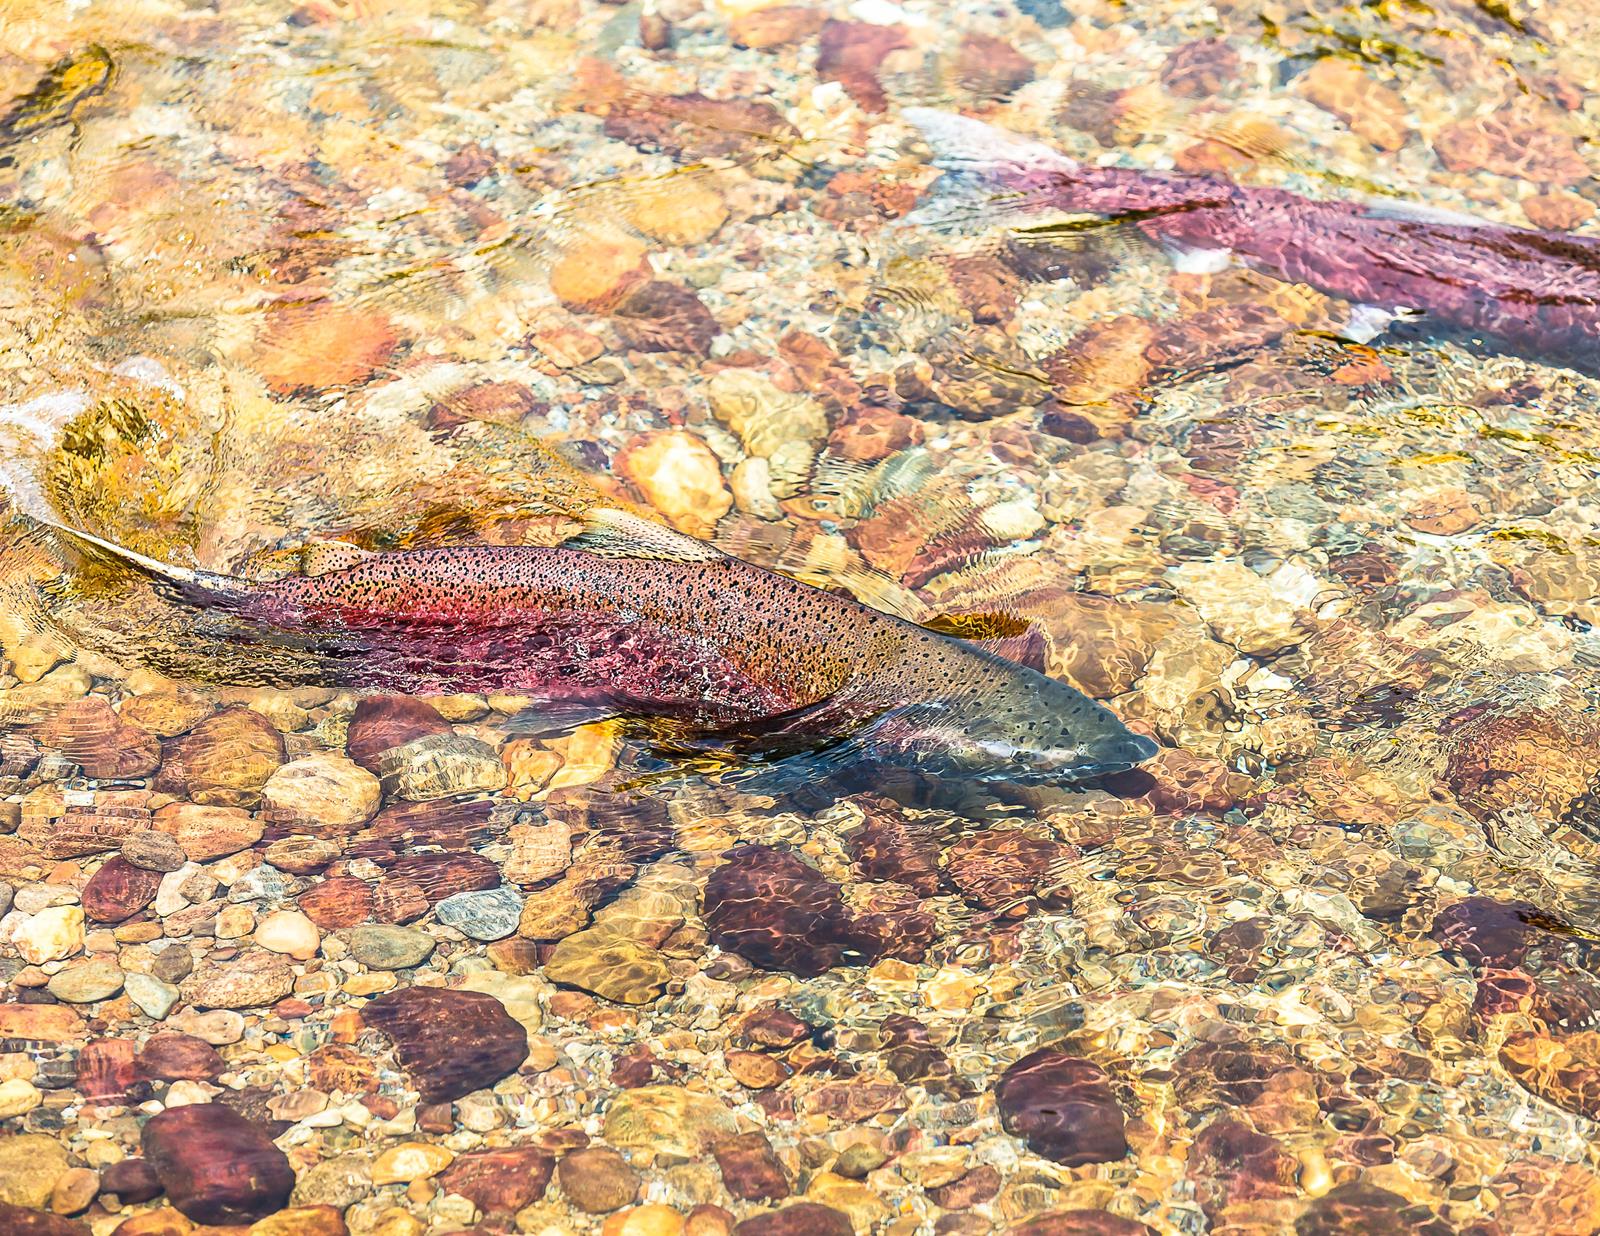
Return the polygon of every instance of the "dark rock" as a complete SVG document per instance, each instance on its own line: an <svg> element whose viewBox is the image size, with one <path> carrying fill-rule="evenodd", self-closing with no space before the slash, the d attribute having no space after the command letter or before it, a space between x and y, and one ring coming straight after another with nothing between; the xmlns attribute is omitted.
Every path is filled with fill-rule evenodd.
<svg viewBox="0 0 1600 1236"><path fill-rule="evenodd" d="M294 1173L285 1154L275 1146L262 1128L220 1103L200 1103L168 1109L147 1120L142 1133L143 1152L175 1207L195 1222L211 1224L248 1223L275 1213L286 1205L294 1185Z"/></svg>
<svg viewBox="0 0 1600 1236"><path fill-rule="evenodd" d="M757 1008L747 1015L740 1027L740 1037L753 1045L771 1048L786 1048L802 1041L812 1035L814 1027L777 1005L766 1005Z"/></svg>
<svg viewBox="0 0 1600 1236"><path fill-rule="evenodd" d="M685 352L703 356L708 354L712 340L721 333L722 327L693 290L677 284L661 280L653 280L627 293L612 312L615 328L627 347L644 352Z"/></svg>
<svg viewBox="0 0 1600 1236"><path fill-rule="evenodd" d="M523 1146L469 1152L459 1157L438 1180L445 1191L467 1197L478 1209L487 1213L513 1213L543 1198L555 1167L555 1155L539 1147Z"/></svg>
<svg viewBox="0 0 1600 1236"><path fill-rule="evenodd" d="M557 1176L563 1191L575 1207L589 1214L602 1214L612 1212L635 1201L640 1191L640 1176L617 1151L603 1147L592 1147L574 1151L561 1159L557 1168Z"/></svg>
<svg viewBox="0 0 1600 1236"><path fill-rule="evenodd" d="M757 1130L721 1140L713 1146L713 1152L722 1174L725 1187L733 1197L746 1201L776 1201L788 1196L791 1191L790 1183L766 1135Z"/></svg>
<svg viewBox="0 0 1600 1236"><path fill-rule="evenodd" d="M161 1194L162 1185L153 1167L144 1158L129 1158L107 1166L100 1171L101 1193L113 1194L125 1204L138 1204L152 1199Z"/></svg>
<svg viewBox="0 0 1600 1236"><path fill-rule="evenodd" d="M37 734L43 744L57 749L80 766L87 777L99 779L142 778L156 771L161 763L161 745L156 736L139 727L122 721L103 697L92 696L62 705L39 728Z"/></svg>
<svg viewBox="0 0 1600 1236"><path fill-rule="evenodd" d="M370 1001L361 1012L365 1023L394 1040L398 1058L425 1104L454 1100L494 1083L516 1071L526 1057L528 1049L526 1030L490 995L464 991L421 987L395 990Z"/></svg>
<svg viewBox="0 0 1600 1236"><path fill-rule="evenodd" d="M1095 1063L1049 1047L1031 1053L1006 1070L994 1089L1005 1131L1024 1139L1030 1150L1065 1166L1119 1160L1129 1152L1124 1133L1125 1118L1113 1094L1107 1074Z"/></svg>
<svg viewBox="0 0 1600 1236"><path fill-rule="evenodd" d="M1487 896L1472 896L1447 906L1436 914L1428 934L1441 947L1458 952L1473 966L1512 969L1523 960L1539 933L1533 922L1537 912L1531 904L1519 902L1501 902Z"/></svg>
<svg viewBox="0 0 1600 1236"><path fill-rule="evenodd" d="M1418 1236L1453 1236L1454 1229L1424 1204L1412 1204L1400 1195L1363 1181L1357 1180L1340 1185L1315 1200L1295 1223L1295 1236L1389 1236L1401 1232Z"/></svg>
<svg viewBox="0 0 1600 1236"><path fill-rule="evenodd" d="M430 906L459 892L495 888L501 883L500 870L493 861L479 854L460 853L456 854L418 854L400 858L391 865L386 881L402 881L418 886Z"/></svg>
<svg viewBox="0 0 1600 1236"><path fill-rule="evenodd" d="M986 100L1004 100L1034 79L1035 68L1031 60L1005 40L981 33L969 33L962 38L955 57L954 74L957 81L963 88Z"/></svg>
<svg viewBox="0 0 1600 1236"><path fill-rule="evenodd" d="M768 969L785 969L806 977L822 974L850 953L853 960L872 961L872 941L863 941L844 904L839 887L791 853L758 844L733 849L726 864L712 871L705 888L704 917L712 942Z"/></svg>
<svg viewBox="0 0 1600 1236"><path fill-rule="evenodd" d="M751 1217L737 1224L733 1230L735 1236L854 1236L854 1228L848 1216L839 1210L815 1203L801 1202L782 1209Z"/></svg>
<svg viewBox="0 0 1600 1236"><path fill-rule="evenodd" d="M604 133L645 151L657 151L688 162L742 154L754 143L791 136L796 131L770 103L746 98L714 99L697 92L673 96L650 96L642 92L627 92L609 109L604 122Z"/></svg>
<svg viewBox="0 0 1600 1236"><path fill-rule="evenodd" d="M221 1056L213 1046L191 1035L171 1032L154 1035L140 1048L136 1057L136 1066L139 1074L148 1079L168 1082L181 1080L198 1081L214 1081L226 1068Z"/></svg>
<svg viewBox="0 0 1600 1236"><path fill-rule="evenodd" d="M937 1205L946 1210L964 1210L988 1201L998 1193L1001 1183L1001 1176L997 1169L988 1164L979 1164L954 1181L927 1189L928 1195Z"/></svg>
<svg viewBox="0 0 1600 1236"><path fill-rule="evenodd" d="M1196 1138L1188 1157L1187 1174L1202 1207L1215 1223L1217 1213L1234 1203L1295 1196L1299 1164L1276 1140L1237 1120L1225 1117L1212 1122Z"/></svg>
<svg viewBox="0 0 1600 1236"><path fill-rule="evenodd" d="M85 916L93 921L109 923L121 922L143 909L153 901L160 886L161 872L137 867L119 854L109 858L84 886L80 896Z"/></svg>
<svg viewBox="0 0 1600 1236"><path fill-rule="evenodd" d="M890 52L911 46L906 32L898 26L886 26L869 23L828 20L820 32L816 68L819 78L839 81L853 100L867 112L882 112L887 106L886 96L878 77L879 66Z"/></svg>
<svg viewBox="0 0 1600 1236"><path fill-rule="evenodd" d="M858 875L864 880L897 882L925 897L937 895L940 886L939 847L931 826L907 817L897 805L887 800L856 800L866 814L862 825L848 837L848 847Z"/></svg>
<svg viewBox="0 0 1600 1236"><path fill-rule="evenodd" d="M1198 98L1215 94L1239 75L1240 57L1226 39L1219 37L1207 37L1183 44L1170 53L1161 72L1162 81L1170 92L1185 97Z"/></svg>

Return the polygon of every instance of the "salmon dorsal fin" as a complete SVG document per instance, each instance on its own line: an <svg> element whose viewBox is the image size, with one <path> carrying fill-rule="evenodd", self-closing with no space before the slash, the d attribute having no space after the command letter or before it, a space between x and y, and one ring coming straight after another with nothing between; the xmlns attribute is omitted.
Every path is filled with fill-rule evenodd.
<svg viewBox="0 0 1600 1236"><path fill-rule="evenodd" d="M578 549L601 556L687 562L712 562L721 560L726 556L713 546L640 515L612 507L595 507L581 513L584 532L562 543L564 548Z"/></svg>
<svg viewBox="0 0 1600 1236"><path fill-rule="evenodd" d="M376 556L375 552L366 550L344 541L308 541L300 547L298 555L301 573L308 577L320 576L348 569L369 558Z"/></svg>
<svg viewBox="0 0 1600 1236"><path fill-rule="evenodd" d="M1031 627L1025 619L1004 611L981 611L967 614L939 614L922 623L929 630L962 639L974 641L987 641L1025 635Z"/></svg>

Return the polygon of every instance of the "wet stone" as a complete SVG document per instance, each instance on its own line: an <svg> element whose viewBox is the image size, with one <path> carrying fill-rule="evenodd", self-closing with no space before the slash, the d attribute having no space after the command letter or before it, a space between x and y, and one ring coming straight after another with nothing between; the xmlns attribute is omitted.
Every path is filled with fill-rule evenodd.
<svg viewBox="0 0 1600 1236"><path fill-rule="evenodd" d="M369 969L394 971L412 968L424 962L432 953L437 944L434 938L423 931L393 926L374 925L358 927L349 932L348 942L351 957Z"/></svg>
<svg viewBox="0 0 1600 1236"><path fill-rule="evenodd" d="M69 1004L87 1004L110 998L123 988L124 975L114 962L92 959L65 968L50 979L48 990L57 999Z"/></svg>
<svg viewBox="0 0 1600 1236"><path fill-rule="evenodd" d="M558 1181L563 1192L576 1208L590 1214L603 1214L618 1210L636 1200L639 1194L641 1183L639 1175L619 1153L608 1148L592 1147L571 1152L559 1161L556 1171Z"/></svg>
<svg viewBox="0 0 1600 1236"><path fill-rule="evenodd" d="M315 884L300 894L298 904L301 911L324 931L356 926L366 921L371 916L373 908L373 889L365 881L346 876L336 876Z"/></svg>
<svg viewBox="0 0 1600 1236"><path fill-rule="evenodd" d="M1018 830L995 830L964 837L945 853L946 878L971 902L983 908L1018 918L1037 905L1063 909L1071 902L1066 890L1052 888L1051 873L1059 864L1075 856L1074 849L1050 838L1036 837Z"/></svg>
<svg viewBox="0 0 1600 1236"><path fill-rule="evenodd" d="M260 1127L219 1103L203 1103L168 1109L146 1121L142 1133L142 1150L174 1206L187 1217L199 1223L248 1223L276 1212L288 1202L295 1176L287 1158Z"/></svg>
<svg viewBox="0 0 1600 1236"><path fill-rule="evenodd" d="M645 1004L661 995L671 975L665 960L657 950L603 928L596 927L569 935L557 943L546 964L545 973L553 982L576 987L607 999L626 1004Z"/></svg>
<svg viewBox="0 0 1600 1236"><path fill-rule="evenodd" d="M0 1202L34 1208L43 1207L47 1202L56 1180L69 1167L66 1149L54 1138L44 1134L23 1133L7 1135L0 1133Z"/></svg>
<svg viewBox="0 0 1600 1236"><path fill-rule="evenodd" d="M736 1236L854 1236L855 1229L848 1215L832 1207L810 1202L800 1202L775 1211L753 1216L738 1223L733 1230Z"/></svg>
<svg viewBox="0 0 1600 1236"><path fill-rule="evenodd" d="M143 909L154 900L160 884L161 873L136 866L120 855L115 855L104 863L83 888L80 897L86 916L93 921L110 923L121 922Z"/></svg>
<svg viewBox="0 0 1600 1236"><path fill-rule="evenodd" d="M259 803L262 787L284 761L283 738L266 718L246 707L227 708L204 720L187 735L163 744L163 761L155 788L202 805L253 807Z"/></svg>
<svg viewBox="0 0 1600 1236"><path fill-rule="evenodd" d="M268 1006L290 994L294 981L294 971L284 958L264 950L252 949L225 963L206 963L179 986L182 997L196 1007L218 1009L248 1009Z"/></svg>
<svg viewBox="0 0 1600 1236"><path fill-rule="evenodd" d="M0 1202L0 1228L10 1236L89 1236L90 1230L84 1223L61 1216L28 1209L5 1202Z"/></svg>
<svg viewBox="0 0 1600 1236"><path fill-rule="evenodd" d="M425 1103L448 1102L492 1084L516 1071L528 1054L527 1032L494 997L479 993L430 988L406 988L375 998L362 1009L363 1022L394 1040L398 1059Z"/></svg>
<svg viewBox="0 0 1600 1236"><path fill-rule="evenodd" d="M1442 947L1458 953L1471 965L1507 969L1518 966L1540 934L1532 922L1538 911L1531 904L1517 902L1502 902L1485 896L1472 896L1446 906L1436 914L1429 931L1430 937Z"/></svg>
<svg viewBox="0 0 1600 1236"><path fill-rule="evenodd" d="M1354 1181L1338 1186L1314 1201L1310 1207L1295 1223L1295 1236L1384 1236L1396 1232L1416 1233L1420 1236L1451 1236L1455 1229L1436 1215L1424 1204L1410 1202L1400 1195L1364 1181Z"/></svg>
<svg viewBox="0 0 1600 1236"><path fill-rule="evenodd" d="M189 858L176 838L168 833L154 830L144 830L132 833L124 841L121 848L121 857L135 867L157 873L163 873L179 870Z"/></svg>
<svg viewBox="0 0 1600 1236"><path fill-rule="evenodd" d="M514 888L503 885L498 888L463 892L444 899L435 906L435 914L440 922L459 930L472 939L483 941L497 940L513 934L517 928L523 906L523 896Z"/></svg>
<svg viewBox="0 0 1600 1236"><path fill-rule="evenodd" d="M506 769L495 749L483 741L451 732L427 734L379 755L377 771L384 794L412 801L423 802L466 794L491 792L504 787L507 777Z"/></svg>
<svg viewBox="0 0 1600 1236"><path fill-rule="evenodd" d="M101 1193L113 1194L125 1204L138 1204L152 1199L160 1195L163 1187L154 1169L145 1158L128 1158L103 1168L100 1173Z"/></svg>
<svg viewBox="0 0 1600 1236"><path fill-rule="evenodd" d="M351 717L346 738L346 753L352 761L375 775L379 773L381 757L386 752L424 736L450 732L451 726L431 703L411 697L375 697L360 701Z"/></svg>
<svg viewBox="0 0 1600 1236"><path fill-rule="evenodd" d="M1005 1131L1023 1139L1033 1152L1069 1167L1121 1159L1129 1150L1124 1134L1124 1116L1112 1092L1107 1074L1093 1062L1047 1047L1029 1054L1007 1069L994 1089Z"/></svg>
<svg viewBox="0 0 1600 1236"><path fill-rule="evenodd" d="M726 1188L733 1197L746 1201L776 1201L788 1196L791 1191L789 1181L766 1135L757 1130L722 1140L714 1144L713 1151Z"/></svg>
<svg viewBox="0 0 1600 1236"><path fill-rule="evenodd" d="M134 1042L126 1039L99 1039L87 1043L79 1053L76 1065L76 1088L87 1101L99 1103L121 1103L127 1100L135 1083L140 1080L140 1072L136 1063Z"/></svg>
<svg viewBox="0 0 1600 1236"><path fill-rule="evenodd" d="M795 855L769 847L751 845L732 851L728 862L711 873L705 888L704 918L713 942L765 968L788 970L803 976L816 976L839 964L847 953L862 960L859 933L844 904L839 887Z"/></svg>
<svg viewBox="0 0 1600 1236"><path fill-rule="evenodd" d="M438 1180L445 1191L467 1197L479 1210L489 1213L513 1213L543 1198L555 1168L555 1156L540 1147L524 1146L474 1151L458 1157Z"/></svg>
<svg viewBox="0 0 1600 1236"><path fill-rule="evenodd" d="M1156 1236L1156 1230L1145 1224L1100 1210L1084 1209L1056 1211L1034 1217L1007 1229L1007 1236Z"/></svg>
<svg viewBox="0 0 1600 1236"><path fill-rule="evenodd" d="M218 1078L227 1066L214 1046L193 1035L169 1032L154 1035L137 1051L136 1064L139 1074L149 1079L163 1081L210 1081Z"/></svg>

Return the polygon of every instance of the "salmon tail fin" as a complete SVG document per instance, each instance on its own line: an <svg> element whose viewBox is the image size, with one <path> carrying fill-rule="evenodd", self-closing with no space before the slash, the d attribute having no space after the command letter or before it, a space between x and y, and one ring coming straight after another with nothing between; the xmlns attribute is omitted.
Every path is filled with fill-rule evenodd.
<svg viewBox="0 0 1600 1236"><path fill-rule="evenodd" d="M1063 185L1079 171L1079 163L1059 150L989 123L934 108L907 108L901 114L917 127L933 155L933 165L945 171L927 200L902 221L910 225L948 229L973 220L989 225L1006 215L1025 216L1031 212L1058 207Z"/></svg>

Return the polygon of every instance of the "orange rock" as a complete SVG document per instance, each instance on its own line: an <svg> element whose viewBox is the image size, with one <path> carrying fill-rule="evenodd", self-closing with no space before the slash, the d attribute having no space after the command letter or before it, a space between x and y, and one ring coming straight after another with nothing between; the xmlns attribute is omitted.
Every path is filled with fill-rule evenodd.
<svg viewBox="0 0 1600 1236"><path fill-rule="evenodd" d="M1450 488L1433 494L1417 503L1403 517L1407 526L1418 532L1439 535L1454 535L1471 529L1481 523L1481 515L1473 495L1459 488Z"/></svg>
<svg viewBox="0 0 1600 1236"><path fill-rule="evenodd" d="M1343 120L1358 135L1380 150L1393 151L1401 148L1409 136L1405 105L1397 94L1373 79L1355 62L1336 57L1323 57L1302 78L1302 90L1313 103Z"/></svg>
<svg viewBox="0 0 1600 1236"><path fill-rule="evenodd" d="M1488 171L1499 175L1559 186L1572 184L1589 177L1589 167L1578 151L1573 136L1564 130L1561 114L1527 104L1516 104L1489 115L1461 121L1442 129L1433 139L1434 151L1449 170L1459 172Z"/></svg>
<svg viewBox="0 0 1600 1236"><path fill-rule="evenodd" d="M250 363L272 389L284 395L303 390L352 385L365 381L388 360L400 342L393 324L383 315L367 310L325 304L283 305L268 314Z"/></svg>
<svg viewBox="0 0 1600 1236"><path fill-rule="evenodd" d="M714 188L679 177L650 188L629 205L629 217L634 226L651 238L664 244L677 246L700 244L710 239L728 218L729 210Z"/></svg>
<svg viewBox="0 0 1600 1236"><path fill-rule="evenodd" d="M717 521L732 508L732 496L723 479L720 463L703 440L682 429L646 433L632 439L617 456L616 469L639 489L651 505L677 527L694 535L708 536Z"/></svg>
<svg viewBox="0 0 1600 1236"><path fill-rule="evenodd" d="M573 245L556 264L550 275L551 291L563 302L573 307L595 311L603 311L619 302L626 294L649 281L651 272L643 243L631 237L588 237Z"/></svg>
<svg viewBox="0 0 1600 1236"><path fill-rule="evenodd" d="M69 1042L83 1038L87 1032L83 1018L71 1008L58 1004L24 1004L0 1003L0 1039L13 1039L55 1042Z"/></svg>
<svg viewBox="0 0 1600 1236"><path fill-rule="evenodd" d="M826 17L824 11L800 5L776 5L738 14L731 21L729 27L730 38L737 47L765 50L800 42L819 31Z"/></svg>
<svg viewBox="0 0 1600 1236"><path fill-rule="evenodd" d="M1595 205L1576 193L1560 189L1524 198L1521 203L1524 214L1535 227L1553 230L1566 230L1575 228L1594 217Z"/></svg>
<svg viewBox="0 0 1600 1236"><path fill-rule="evenodd" d="M1155 335L1150 322L1130 315L1123 315L1089 327L1074 337L1068 350L1046 363L1058 403L1074 408L1103 431L1121 426L1131 417L1131 399L1144 385L1153 367L1144 353Z"/></svg>

